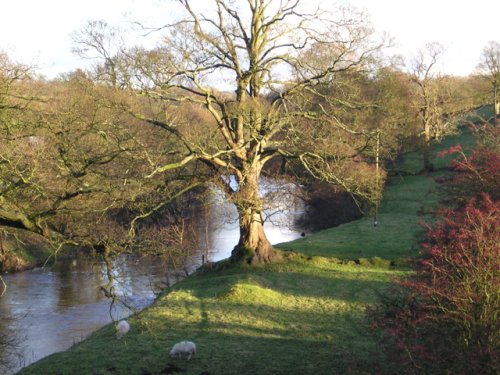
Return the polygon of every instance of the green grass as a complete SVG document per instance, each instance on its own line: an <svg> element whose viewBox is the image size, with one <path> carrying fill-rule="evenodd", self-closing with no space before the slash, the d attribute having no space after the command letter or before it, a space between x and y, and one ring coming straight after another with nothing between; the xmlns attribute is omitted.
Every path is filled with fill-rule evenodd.
<svg viewBox="0 0 500 375"><path fill-rule="evenodd" d="M464 129L460 134L449 136L445 138L439 143L434 146L434 157L438 153L454 145L460 144L463 150L467 153L475 144L475 140L471 133L469 129ZM438 158L434 158L433 163L436 169L440 169L445 167L449 165L453 158L452 154L442 157Z"/></svg>
<svg viewBox="0 0 500 375"><path fill-rule="evenodd" d="M364 307L377 301L377 293L389 286L393 276L404 273L377 268L367 268L357 265L340 265L332 259L289 254L279 263L253 268L241 266L192 276L177 285L160 297L154 305L129 321L133 329L122 341L115 338L113 328L108 326L98 331L88 340L63 353L53 355L23 370L21 374L158 374L170 365L184 369L186 374L321 374L370 373L370 369L383 367L384 360L377 349L376 343L369 333L364 317ZM192 340L197 343L198 353L192 360L170 359L168 353L173 344L181 340Z"/></svg>
<svg viewBox="0 0 500 375"><path fill-rule="evenodd" d="M404 277L409 271L392 265L417 256L417 239L422 231L418 220L428 217L429 212L437 205L438 197L433 175L424 174L415 176L395 176L389 181L380 209L379 226L374 229L372 218L366 218L278 246L283 252L282 262L254 267L220 263L216 269L200 271L165 291L151 307L129 319L132 329L122 340L116 340L112 325L102 328L85 341L65 352L52 355L22 370L19 374L173 374L176 368L183 374L239 375L262 374L352 374L397 373L381 352L366 323L365 307L377 302L379 294L391 284L394 277ZM198 353L190 361L168 358L170 347L180 340L191 340L197 343Z"/></svg>
<svg viewBox="0 0 500 375"><path fill-rule="evenodd" d="M282 249L296 251L309 255L331 257L346 260L354 260L370 263L380 263L380 258L403 265L408 261L418 256L418 242L422 234L422 228L420 222L432 220L430 215L437 206L440 199L435 177L448 172L439 170L446 167L451 162L451 156L440 158L435 158L436 154L456 144L461 144L464 149L470 149L474 142L472 135L467 131L458 135L449 137L434 146L434 163L438 171L431 173L421 173L417 175L399 174L389 179L380 208L378 219L379 225L374 227L372 217L368 217L319 232L292 242L276 245ZM419 154L413 153L405 157L398 170L412 173L423 169L423 161Z"/></svg>
<svg viewBox="0 0 500 375"><path fill-rule="evenodd" d="M447 149L453 145L460 144L465 151L469 150L474 145L475 141L469 129L462 129L460 133L448 136L439 142L432 145L431 156L432 162L436 171L447 167L452 160L453 156L449 155L442 157L436 157L437 154L442 151ZM422 174L424 166L422 152L417 151L406 154L397 167L397 173L404 175L408 174L411 175L415 175Z"/></svg>
<svg viewBox="0 0 500 375"><path fill-rule="evenodd" d="M481 107L480 107L475 111L468 115L465 119L468 122L473 123L477 123L490 120L493 124L494 114L494 110L493 105L486 105Z"/></svg>
<svg viewBox="0 0 500 375"><path fill-rule="evenodd" d="M402 261L417 256L417 240L422 231L419 221L424 219L423 215L429 212L437 205L438 197L436 190L436 184L432 176L406 176L404 177L394 177L389 183L386 189L384 198L380 208L378 219L379 225L374 227L373 218L368 217L333 228L325 230L289 243L279 244L278 247L286 250L299 251L308 255L331 257L351 260L370 259L377 257L393 261Z"/></svg>

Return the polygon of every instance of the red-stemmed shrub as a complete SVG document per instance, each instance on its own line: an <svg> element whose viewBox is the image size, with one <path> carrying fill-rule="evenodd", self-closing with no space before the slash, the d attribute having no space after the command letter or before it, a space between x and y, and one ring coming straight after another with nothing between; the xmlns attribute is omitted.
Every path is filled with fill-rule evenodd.
<svg viewBox="0 0 500 375"><path fill-rule="evenodd" d="M380 307L370 313L374 326L382 329L384 341L393 360L411 373L495 374L500 372L500 217L500 203L483 194L480 198L471 198L460 210L441 209L438 213L438 222L433 226L427 225L427 241L422 247L423 258L413 278L399 282L399 287L384 296Z"/></svg>
<svg viewBox="0 0 500 375"><path fill-rule="evenodd" d="M450 165L452 174L439 179L446 197L444 203L455 207L464 205L466 201L472 197L479 197L486 192L494 201L500 199L500 128L490 126L486 124L473 129L476 134L476 141L477 145L469 155L463 151L460 145L453 146L437 155L439 157L450 155L455 156Z"/></svg>

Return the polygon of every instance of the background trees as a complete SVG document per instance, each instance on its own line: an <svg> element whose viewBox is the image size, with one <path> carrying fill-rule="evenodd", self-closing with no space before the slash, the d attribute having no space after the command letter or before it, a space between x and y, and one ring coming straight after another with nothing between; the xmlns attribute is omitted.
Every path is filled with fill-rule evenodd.
<svg viewBox="0 0 500 375"><path fill-rule="evenodd" d="M92 74L95 81L102 82L107 82L115 87L118 82L118 78L120 67L119 55L125 48L125 43L120 34L120 30L111 26L105 20L91 20L82 29L74 32L72 36L75 43L73 52L82 57L88 59L98 59L103 61L94 66Z"/></svg>
<svg viewBox="0 0 500 375"><path fill-rule="evenodd" d="M498 126L498 119L500 112L500 103L498 98L500 85L500 43L491 40L484 48L478 66L479 73L488 80L491 85L495 118L496 123Z"/></svg>
<svg viewBox="0 0 500 375"><path fill-rule="evenodd" d="M0 126L0 269L21 269L29 265L19 255L22 249L36 243L37 263L62 249L72 248L86 251L93 249L106 255L116 252L128 251L161 254L166 258L176 253L178 265L184 256L174 241L176 237L184 246L189 242L191 251L197 247L192 244L195 240L178 204L175 214L169 215L165 208L184 193L198 186L205 176L201 173L178 168L174 172L149 176L153 168L176 158L177 142L155 127L143 127L144 123L130 115L125 109L141 108L144 114L156 113L162 109L144 98L93 79L85 71L77 70L60 79L48 82L31 78L28 68L12 62L3 55ZM196 109L179 109L178 114L186 113L186 121L198 122ZM187 234L178 237L163 230L168 224ZM143 240L146 232L150 234L148 240ZM154 235L151 225L160 233ZM192 131L201 133L201 128ZM149 218L156 215L155 221Z"/></svg>
<svg viewBox="0 0 500 375"><path fill-rule="evenodd" d="M155 210L150 207L160 207L165 199L172 199L168 192L173 186L167 188L157 179L144 179L149 167L147 154L154 147L163 147L164 143L156 142L152 131L139 131L138 123L115 104L124 98L123 94L111 87L95 84L81 71L70 75L67 80L48 82L31 80L28 75L19 73L23 67L5 64L3 73L2 120L0 131L2 142L0 146L0 224L3 230L20 229L43 236L56 249L66 244L91 247L101 250L107 246L128 246L128 220L120 222L118 215L124 209L140 216ZM164 194L160 199L146 198L153 189L162 190Z"/></svg>
<svg viewBox="0 0 500 375"><path fill-rule="evenodd" d="M413 103L416 113L417 120L423 140L423 148L424 169L428 171L433 169L430 159L431 146L433 141L440 140L453 124L453 119L447 114L450 110L446 107L450 105L452 95L447 86L447 79L441 74L435 72L437 64L444 51L443 47L437 43L430 43L423 49L419 51L411 63L410 68L410 73L411 81L414 86Z"/></svg>

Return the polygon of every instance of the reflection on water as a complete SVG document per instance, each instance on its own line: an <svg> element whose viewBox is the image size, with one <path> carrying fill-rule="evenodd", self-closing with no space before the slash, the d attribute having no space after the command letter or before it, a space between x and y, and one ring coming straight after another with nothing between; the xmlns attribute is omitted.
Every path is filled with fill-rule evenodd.
<svg viewBox="0 0 500 375"><path fill-rule="evenodd" d="M10 316L14 319L8 325L22 341L21 351L22 359L16 361L14 371L52 353L68 349L73 344L80 341L101 326L111 322L110 313L116 321L127 316L132 312L119 304L115 304L110 312L110 301L104 297L100 287L107 283L105 265L99 261L84 259L60 262L55 266L12 274L2 275L9 288L0 300L0 317ZM166 280L165 267L157 259L122 256L114 261L113 275L115 279L115 292L135 310L140 310L154 301L155 293L162 286L177 280ZM261 189L261 194L271 196L279 191L281 199L272 197L272 205L268 206L265 212L265 229L267 235L272 244L291 240L300 236L301 229L292 227L296 217L304 211L301 201L294 198L293 185L278 185L274 183L269 186L264 185ZM232 205L224 203L222 196L215 193L206 232L208 241L202 241L200 248L209 248L210 260L215 261L228 257L238 240L239 232L236 209ZM201 262L201 256L197 256L190 268L194 270Z"/></svg>
<svg viewBox="0 0 500 375"><path fill-rule="evenodd" d="M54 352L65 350L98 328L110 322L110 303L99 289L106 281L105 265L101 262L82 259L75 261L63 262L45 269L39 268L32 270L3 276L8 286L6 293L0 300L0 316L12 316L11 329L21 341L22 360L15 360L15 370ZM157 261L145 258L137 259L130 257L122 257L114 261L117 293L135 309L141 310L155 299L154 284L164 280L163 271ZM114 304L111 313L116 321L132 313L119 304Z"/></svg>

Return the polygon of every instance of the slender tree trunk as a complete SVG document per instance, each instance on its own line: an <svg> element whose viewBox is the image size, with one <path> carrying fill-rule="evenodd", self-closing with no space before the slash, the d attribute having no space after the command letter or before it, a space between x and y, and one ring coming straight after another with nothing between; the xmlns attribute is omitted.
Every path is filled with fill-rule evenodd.
<svg viewBox="0 0 500 375"><path fill-rule="evenodd" d="M431 142L426 141L424 147L423 152L423 156L424 170L427 172L431 172L434 170L434 166L432 162L431 161Z"/></svg>
<svg viewBox="0 0 500 375"><path fill-rule="evenodd" d="M377 190L381 188L379 186L380 182L380 174L379 170L380 158L380 131L378 127L377 126L376 139L376 154L375 158L376 178L376 182ZM379 195L375 203L374 224L375 227L378 226L378 215L380 199Z"/></svg>
<svg viewBox="0 0 500 375"><path fill-rule="evenodd" d="M424 170L428 172L432 172L434 170L434 166L431 161L431 154L432 142L431 127L430 123L426 123L425 125L424 132L424 139L423 156Z"/></svg>
<svg viewBox="0 0 500 375"><path fill-rule="evenodd" d="M267 238L264 231L262 213L262 200L259 196L258 191L258 184L261 167L262 166L258 165L247 168L244 174L245 178L239 182L239 188L233 199L238 211L239 217L240 236L239 241L232 253L231 258L234 261L244 261L250 264L263 263L270 263L278 257L271 244Z"/></svg>
<svg viewBox="0 0 500 375"><path fill-rule="evenodd" d="M496 85L494 87L494 109L495 125L497 126L499 125L500 107L500 103L498 99L498 89Z"/></svg>
<svg viewBox="0 0 500 375"><path fill-rule="evenodd" d="M4 254L3 237L3 233L4 232L0 231L0 262L2 259Z"/></svg>
<svg viewBox="0 0 500 375"><path fill-rule="evenodd" d="M6 257L6 253L4 248L3 239L3 233L0 229L0 271L2 271L4 262ZM3 282L3 281L1 278L1 274L0 276L0 281ZM3 290L2 293L3 295Z"/></svg>

